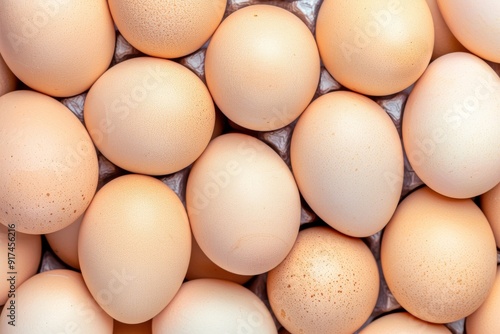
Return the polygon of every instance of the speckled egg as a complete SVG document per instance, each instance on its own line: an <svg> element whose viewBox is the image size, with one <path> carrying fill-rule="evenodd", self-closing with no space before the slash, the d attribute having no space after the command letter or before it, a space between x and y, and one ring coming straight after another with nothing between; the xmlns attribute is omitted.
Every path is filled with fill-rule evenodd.
<svg viewBox="0 0 500 334"><path fill-rule="evenodd" d="M291 333L323 334L328 333L351 334L358 329L368 318L375 306L379 290L379 273L375 259L367 246L359 239L346 236L328 227L313 227L301 231L292 250L285 260L277 267L268 273L267 284L268 294L271 307L279 322Z"/></svg>
<svg viewBox="0 0 500 334"><path fill-rule="evenodd" d="M224 14L227 0L186 0L180 1L170 0L166 1L148 0L136 2L132 1L110 0L108 2L113 19L119 30L127 40L137 49L149 55L164 58L176 58L184 56L197 50L209 39L220 23Z"/></svg>
<svg viewBox="0 0 500 334"><path fill-rule="evenodd" d="M57 100L37 92L19 90L0 96L0 181L0 222L5 225L15 223L15 229L23 233L42 234L54 232L68 226L84 213L95 193L98 180L98 162L95 148L85 128L74 114Z"/></svg>

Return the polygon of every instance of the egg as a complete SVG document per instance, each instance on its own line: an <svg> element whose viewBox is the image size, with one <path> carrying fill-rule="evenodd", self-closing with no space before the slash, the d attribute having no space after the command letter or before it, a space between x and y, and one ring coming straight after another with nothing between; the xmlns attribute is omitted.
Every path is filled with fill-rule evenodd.
<svg viewBox="0 0 500 334"><path fill-rule="evenodd" d="M8 299L24 281L36 274L40 263L42 250L41 243L41 235L32 235L16 232L12 229L0 224L0 256L3 260L1 264L0 289L0 305L4 305Z"/></svg>
<svg viewBox="0 0 500 334"><path fill-rule="evenodd" d="M326 68L339 83L350 89L363 94L380 96L396 93L410 86L419 78L426 68L432 55L434 43L434 30L432 16L425 0L379 0L369 1L325 0L321 5L317 18L316 27L316 38L322 61Z"/></svg>
<svg viewBox="0 0 500 334"><path fill-rule="evenodd" d="M494 234L497 246L497 248L500 248L500 182L494 188L480 196L480 200L481 208L489 222Z"/></svg>
<svg viewBox="0 0 500 334"><path fill-rule="evenodd" d="M456 198L469 198L477 196L489 190L500 182L500 118L500 78L486 62L469 53L456 52L442 56L431 63L410 94L405 107L402 121L403 143L410 163L417 175L433 190L446 196Z"/></svg>
<svg viewBox="0 0 500 334"><path fill-rule="evenodd" d="M158 315L153 320L153 334L167 333L190 334L254 333L265 334L277 334L277 330L271 315L263 302L249 290L233 282L215 279L199 279L185 282L171 303Z"/></svg>
<svg viewBox="0 0 500 334"><path fill-rule="evenodd" d="M17 79L5 63L5 62L0 54L0 96L1 96L11 91L15 90L15 89L17 85Z"/></svg>
<svg viewBox="0 0 500 334"><path fill-rule="evenodd" d="M58 231L51 233L46 234L45 236L52 250L63 262L76 269L80 269L78 257L78 238L80 226L83 219L83 214L68 226Z"/></svg>
<svg viewBox="0 0 500 334"><path fill-rule="evenodd" d="M379 105L368 98L353 92L339 91L326 94L313 101L300 118L293 132L290 150L292 169L301 193L314 212L333 228L349 236L362 237L371 235L381 230L388 222L395 210L401 194L403 178L403 153L398 133L391 119Z"/></svg>
<svg viewBox="0 0 500 334"><path fill-rule="evenodd" d="M490 293L482 305L472 314L467 317L465 322L467 334L491 334L500 332L500 324L498 320L498 315L500 312L500 267L498 267L496 273L494 285Z"/></svg>
<svg viewBox="0 0 500 334"><path fill-rule="evenodd" d="M213 101L206 86L195 74L185 67L170 60L147 57L139 57L122 62L110 69L100 77L90 90L85 101L84 110L85 124L96 146L104 156L119 167L135 173L154 175L170 174L180 170L194 162L206 147L214 131L215 111Z"/></svg>
<svg viewBox="0 0 500 334"><path fill-rule="evenodd" d="M287 166L277 153L261 141L248 135L232 133L219 136L212 140L200 158L195 162L188 178L186 192L186 204L193 234L201 249L216 265L228 271L241 275L257 275L268 271L278 265L286 256L293 246L299 230L301 212L300 195L292 174Z"/></svg>
<svg viewBox="0 0 500 334"><path fill-rule="evenodd" d="M324 333L351 334L359 328L368 318L374 309L379 291L379 273L375 259L367 246L359 239L346 236L328 227L311 227L301 231L291 252L283 262L268 273L267 288L270 305L279 322L291 333L324 334Z"/></svg>
<svg viewBox="0 0 500 334"><path fill-rule="evenodd" d="M127 324L114 320L113 329L113 334L151 334L152 332L152 320L149 320L145 322L138 324Z"/></svg>
<svg viewBox="0 0 500 334"><path fill-rule="evenodd" d="M159 180L149 176L130 174L115 178L100 189L86 212L80 227L78 242L78 251L81 270L86 284L97 303L111 316L118 321L129 324L142 323L154 317L169 303L180 287L187 271L191 248L191 236L187 214L180 200L172 190Z"/></svg>
<svg viewBox="0 0 500 334"><path fill-rule="evenodd" d="M436 0L426 0L432 15L434 27L434 46L431 61L445 54L453 52L466 51L462 44L457 40L448 27L445 22L440 11Z"/></svg>
<svg viewBox="0 0 500 334"><path fill-rule="evenodd" d="M1 0L0 5L3 9L0 13L0 47L0 51L5 61L15 75L31 88L52 96L61 97L77 95L87 90L95 81L109 66L113 55L115 44L115 32L113 23L106 0L71 1L63 0L34 1L24 0L12 2L8 0Z"/></svg>
<svg viewBox="0 0 500 334"><path fill-rule="evenodd" d="M292 13L276 6L263 4L247 6L234 12L224 20L214 34L208 46L205 61L205 71L207 84L216 104L230 120L247 129L262 131L274 130L288 125L298 117L311 101L318 85L320 76L320 62L319 55L313 35L304 23Z"/></svg>
<svg viewBox="0 0 500 334"><path fill-rule="evenodd" d="M218 266L213 262L205 255L196 241L196 240L193 236L192 241L192 245L191 256L188 269L186 275L186 280L191 280L203 278L210 278L221 279L225 280L232 281L239 284L243 284L249 281L253 276L247 275L238 275L227 271Z"/></svg>
<svg viewBox="0 0 500 334"><path fill-rule="evenodd" d="M47 271L32 277L21 285L17 290L15 297L9 299L1 314L0 332L4 334L19 333L89 333L112 334L113 330L113 319L104 312L93 299L85 285L81 274L70 270L60 269Z"/></svg>
<svg viewBox="0 0 500 334"><path fill-rule="evenodd" d="M163 1L150 0L135 2L116 0L108 0L109 6L115 23L122 34L135 48L151 56L166 58L175 58L187 55L199 49L209 39L220 23L224 14L227 0L203 0Z"/></svg>
<svg viewBox="0 0 500 334"><path fill-rule="evenodd" d="M497 15L500 11L500 2L493 0L436 0L445 21L454 35L466 48L480 57L495 62L500 63L500 38L498 38L500 31L500 22Z"/></svg>
<svg viewBox="0 0 500 334"><path fill-rule="evenodd" d="M30 234L42 234L54 232L68 226L84 213L95 193L98 180L98 162L95 149L89 135L77 117L66 107L56 100L38 92L19 90L0 96L0 181L0 223L5 225L14 224L17 231Z"/></svg>
<svg viewBox="0 0 500 334"><path fill-rule="evenodd" d="M417 333L422 334L450 334L452 333L446 326L438 324L429 323L419 319L406 312L397 312L399 313L394 313L383 316L375 320L362 330L361 330L359 334L378 334L382 333L387 334L413 334Z"/></svg>
<svg viewBox="0 0 500 334"><path fill-rule="evenodd" d="M381 246L381 265L388 287L400 305L413 315L425 321L437 323L447 323L456 321L471 314L485 301L493 286L497 264L497 256L494 236L485 216L471 199L454 199L445 197L424 186L412 193L402 201L391 220L384 230Z"/></svg>

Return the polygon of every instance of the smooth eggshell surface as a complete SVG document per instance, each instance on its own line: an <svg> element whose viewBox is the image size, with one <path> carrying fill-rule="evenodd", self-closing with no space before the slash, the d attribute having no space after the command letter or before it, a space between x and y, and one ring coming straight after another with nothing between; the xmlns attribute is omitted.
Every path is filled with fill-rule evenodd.
<svg viewBox="0 0 500 334"><path fill-rule="evenodd" d="M80 226L83 219L83 214L77 218L75 222L72 223L68 226L58 231L51 233L45 235L50 247L57 256L64 262L70 266L76 269L80 269L79 261L78 256L78 238Z"/></svg>
<svg viewBox="0 0 500 334"><path fill-rule="evenodd" d="M191 249L191 235L187 215L181 202L175 193L159 180L148 176L131 174L116 178L105 185L99 190L84 216L80 229L78 244L78 250L81 270L88 288L100 306L115 319L121 322L132 324L144 322L154 317L168 304L180 287L187 271Z"/></svg>
<svg viewBox="0 0 500 334"><path fill-rule="evenodd" d="M322 334L326 333L351 334L359 328L368 318L375 306L379 290L379 273L375 259L367 246L359 239L346 236L328 227L313 227L301 231L292 250L285 260L277 267L268 273L267 288L270 303L273 311L280 323L292 333Z"/></svg>
<svg viewBox="0 0 500 334"><path fill-rule="evenodd" d="M404 110L402 126L404 146L411 166L424 183L437 192L449 197L458 198L469 198L477 196L489 190L500 182L500 78L488 64L481 59L469 53L456 52L442 56L431 63L410 94Z"/></svg>
<svg viewBox="0 0 500 334"><path fill-rule="evenodd" d="M48 333L88 333L113 334L113 319L102 310L92 297L84 283L81 274L70 270L59 269L47 271L32 277L24 283L17 289L15 298L9 299L7 303L15 302L15 327L8 324L10 312L7 305L2 311L0 325L1 334Z"/></svg>
<svg viewBox="0 0 500 334"><path fill-rule="evenodd" d="M429 323L417 318L406 312L399 312L383 316L375 320L362 330L361 330L359 334L451 334L450 330L445 325Z"/></svg>
<svg viewBox="0 0 500 334"><path fill-rule="evenodd" d="M436 323L449 323L467 316L473 312L484 302L493 286L497 264L497 253L493 233L485 216L471 199L451 199L436 193L427 187L423 187L412 193L402 201L391 220L384 230L381 246L381 261L383 272L389 288L398 302L411 314L423 320Z"/></svg>
<svg viewBox="0 0 500 334"><path fill-rule="evenodd" d="M401 194L403 178L403 153L398 133L391 119L380 106L368 98L354 92L340 91L321 96L310 105L299 119L292 136L291 147L291 157L292 169L301 193L314 212L332 227L345 234L358 237L365 237L380 231L388 222L395 210Z"/></svg>
<svg viewBox="0 0 500 334"><path fill-rule="evenodd" d="M320 76L320 58L313 35L304 23L296 16L287 10L271 5L252 5L238 10L225 19L213 35L206 52L205 67L207 84L217 105L229 119L241 126L253 130L263 131L274 130L288 125L300 115L310 102L316 90Z"/></svg>
<svg viewBox="0 0 500 334"><path fill-rule="evenodd" d="M278 265L286 256L292 247L297 236L300 224L301 209L299 192L292 174L287 166L275 151L261 141L248 135L232 133L219 136L210 142L206 150L193 166L188 179L186 193L186 203L193 234L204 253L216 264L226 270L241 275L254 275L266 272Z"/></svg>
<svg viewBox="0 0 500 334"><path fill-rule="evenodd" d="M465 322L466 326L467 334L491 334L500 333L500 323L498 320L498 316L500 313L500 268L497 268L496 279L492 290L482 305L472 314L467 317Z"/></svg>
<svg viewBox="0 0 500 334"><path fill-rule="evenodd" d="M0 54L0 96L1 96L15 89L17 84L17 79L5 63L5 62Z"/></svg>
<svg viewBox="0 0 500 334"><path fill-rule="evenodd" d="M18 1L0 0L0 30L7 32L0 35L0 52L14 74L30 87L46 94L59 97L72 96L83 92L89 88L95 81L109 66L113 55L115 44L115 32L113 23L106 0L74 0L40 1L22 0Z"/></svg>
<svg viewBox="0 0 500 334"><path fill-rule="evenodd" d="M0 181L0 222L5 225L15 224L18 231L31 234L42 234L54 232L68 226L83 214L95 194L98 180L98 162L95 148L85 128L74 114L57 100L37 92L19 90L0 96Z"/></svg>
<svg viewBox="0 0 500 334"><path fill-rule="evenodd" d="M500 2L496 0L436 0L444 19L456 38L468 49L480 57L495 62L500 63L500 25L499 15L500 11Z"/></svg>
<svg viewBox="0 0 500 334"><path fill-rule="evenodd" d="M448 53L462 51L466 51L466 50L455 37L450 30L446 24L438 7L437 0L426 0L432 15L434 26L434 46L431 61L443 55Z"/></svg>
<svg viewBox="0 0 500 334"><path fill-rule="evenodd" d="M484 194L480 197L481 208L483 212L488 220L492 228L496 240L497 248L500 248L500 183L489 191Z"/></svg>
<svg viewBox="0 0 500 334"><path fill-rule="evenodd" d="M196 75L187 68L170 60L147 57L139 57L122 62L110 69L100 77L90 90L85 101L84 112L85 124L95 144L101 153L113 163L122 168L135 173L154 175L169 174L178 171L194 162L206 147L213 133L215 121L215 111L214 104L206 86Z"/></svg>
<svg viewBox="0 0 500 334"><path fill-rule="evenodd" d="M425 70L432 55L434 43L434 30L431 12L425 0L375 0L371 1L325 0L322 4L318 14L316 26L316 38L322 61L327 69L338 82L352 90L368 95L388 95L401 91L415 82Z"/></svg>
<svg viewBox="0 0 500 334"><path fill-rule="evenodd" d="M14 291L25 281L32 276L36 274L41 260L42 244L40 235L34 235L24 234L19 232L9 231L7 227L0 224L0 258L4 259L1 264L0 287L0 305L4 305L9 295L16 292ZM8 272L15 272L15 280L11 281L11 274ZM13 260L10 263L9 259Z"/></svg>
<svg viewBox="0 0 500 334"><path fill-rule="evenodd" d="M220 23L225 12L226 0L197 0L165 1L147 0L138 2L117 0L108 0L110 10L116 25L127 41L139 50L149 55L164 58L175 58L184 56L197 50L209 39Z"/></svg>
<svg viewBox="0 0 500 334"><path fill-rule="evenodd" d="M197 279L183 284L178 293L169 305L158 315L153 320L153 334L173 333L206 334L247 333L276 334L277 330L271 315L265 305L254 293L238 284L228 281L213 279Z"/></svg>

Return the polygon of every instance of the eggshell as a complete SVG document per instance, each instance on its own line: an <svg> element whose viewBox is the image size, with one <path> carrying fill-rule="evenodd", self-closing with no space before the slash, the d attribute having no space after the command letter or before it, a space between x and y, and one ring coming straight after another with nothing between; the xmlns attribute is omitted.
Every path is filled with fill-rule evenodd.
<svg viewBox="0 0 500 334"><path fill-rule="evenodd" d="M431 61L445 54L449 53L462 51L466 51L465 47L457 40L448 27L445 22L440 11L436 0L426 0L432 15L434 27L434 46Z"/></svg>
<svg viewBox="0 0 500 334"><path fill-rule="evenodd" d="M6 226L0 224L0 258L3 259L1 263L0 288L0 305L4 305L10 295L25 281L37 272L41 257L41 236L25 234L8 229ZM10 279L14 276L14 280Z"/></svg>
<svg viewBox="0 0 500 334"><path fill-rule="evenodd" d="M465 322L466 326L467 334L492 334L500 332L500 323L498 320L498 316L500 313L500 268L497 268L496 277L493 288L483 304L472 314L467 317Z"/></svg>
<svg viewBox="0 0 500 334"><path fill-rule="evenodd" d="M449 197L460 198L470 198L486 192L500 182L500 78L487 63L472 54L458 52L445 55L432 62L410 94L404 110L402 126L404 147L411 165L419 177L433 190Z"/></svg>
<svg viewBox="0 0 500 334"><path fill-rule="evenodd" d="M138 324L125 324L118 321L114 320L113 330L113 334L151 334L152 332L152 320L149 320L145 322Z"/></svg>
<svg viewBox="0 0 500 334"><path fill-rule="evenodd" d="M17 83L17 79L5 63L2 56L0 54L0 96L1 96L11 91L15 90Z"/></svg>
<svg viewBox="0 0 500 334"><path fill-rule="evenodd" d="M398 302L411 314L423 320L438 323L446 323L456 321L473 313L486 299L494 283L497 261L495 241L492 231L485 216L471 199L451 199L434 192L427 186L412 193L402 201L391 220L384 230L381 247L381 261L383 272L389 288Z"/></svg>
<svg viewBox="0 0 500 334"><path fill-rule="evenodd" d="M182 65L168 60L149 57L139 57L122 62L108 70L91 88L85 101L84 112L85 124L93 140L100 152L113 163L126 170L137 173L155 175L169 174L178 171L194 162L206 147L213 133L215 121L215 111L213 102L206 86L196 75Z"/></svg>
<svg viewBox="0 0 500 334"><path fill-rule="evenodd" d="M493 0L436 0L445 21L456 38L468 49L480 57L495 62L500 62L500 25L499 17L500 9L500 2Z"/></svg>
<svg viewBox="0 0 500 334"><path fill-rule="evenodd" d="M361 330L359 334L425 334L452 334L446 326L437 324L429 323L414 317L410 314L406 312L399 312L383 316L370 323L368 326Z"/></svg>
<svg viewBox="0 0 500 334"><path fill-rule="evenodd" d="M67 226L76 220L87 208L96 190L98 179L98 162L95 148L85 128L74 114L64 105L52 98L37 92L19 90L0 96L0 181L0 222L5 225L14 224L17 231L32 234L41 234L54 232Z"/></svg>
<svg viewBox="0 0 500 334"><path fill-rule="evenodd" d="M205 255L196 241L196 239L192 236L192 245L191 256L189 266L186 275L186 280L191 280L203 278L210 278L221 279L225 280L232 281L239 284L243 284L250 280L254 276L244 275L238 275L227 271L221 268L214 263Z"/></svg>
<svg viewBox="0 0 500 334"><path fill-rule="evenodd" d="M30 87L46 94L59 97L76 95L88 89L92 84L109 66L113 55L115 44L115 30L106 0L51 0L41 1L21 0L17 1L1 0L0 5L0 30L4 32L0 36L0 51L5 61L15 75Z"/></svg>
<svg viewBox="0 0 500 334"><path fill-rule="evenodd" d="M379 290L379 272L374 258L368 247L361 240L344 235L328 227L313 227L301 231L291 252L281 264L268 273L267 284L268 295L271 307L279 322L292 333L322 334L326 333L351 334L359 328L368 318L375 306Z"/></svg>
<svg viewBox="0 0 500 334"><path fill-rule="evenodd" d="M313 35L304 23L296 16L287 10L271 5L253 5L237 10L225 19L214 34L208 46L205 61L205 72L208 87L216 103L223 113L232 121L243 127L253 130L263 131L274 130L288 125L300 115L310 102L316 90L320 76L320 62L319 55Z"/></svg>
<svg viewBox="0 0 500 334"><path fill-rule="evenodd" d="M254 275L266 272L278 265L286 256L294 244L300 225L300 196L292 174L279 155L268 146L256 138L242 134L233 133L219 136L211 141L206 150L195 163L188 178L186 192L186 203L193 234L202 250L215 264L228 271L241 275Z"/></svg>
<svg viewBox="0 0 500 334"><path fill-rule="evenodd" d="M149 176L129 174L112 180L99 190L84 216L80 229L78 244L79 261L83 277L92 295L103 309L116 320L130 324L145 322L155 316L168 304L180 287L186 273L189 261L191 248L191 236L186 212L180 200L172 190L160 181Z"/></svg>
<svg viewBox="0 0 500 334"><path fill-rule="evenodd" d="M138 2L115 0L108 0L109 6L115 23L122 34L134 47L148 55L165 58L175 58L184 56L197 50L209 39L220 23L224 14L227 0L199 0L167 1L147 0Z"/></svg>
<svg viewBox="0 0 500 334"><path fill-rule="evenodd" d="M45 235L46 238L53 252L64 262L73 268L80 269L79 261L78 256L78 238L80 226L83 219L83 214L77 218L75 222L72 223L68 226L58 231L51 233Z"/></svg>
<svg viewBox="0 0 500 334"><path fill-rule="evenodd" d="M431 12L424 0L376 0L370 1L324 0L319 11L316 24L316 38L322 61L327 69L338 82L352 90L369 95L389 95L400 91L411 85L421 76L428 64L433 51L434 41L434 30Z"/></svg>
<svg viewBox="0 0 500 334"><path fill-rule="evenodd" d="M183 284L178 293L169 305L158 315L153 320L153 334L168 333L204 334L243 333L276 334L277 330L271 315L263 302L249 290L235 283L227 281L214 279L197 279Z"/></svg>
<svg viewBox="0 0 500 334"><path fill-rule="evenodd" d="M302 195L315 213L331 226L341 232L350 236L363 237L371 235L381 230L388 222L395 210L401 194L403 178L403 153L398 133L390 118L380 106L368 98L356 93L344 91L338 91L321 96L310 105L299 119L292 136L290 153L293 172Z"/></svg>
<svg viewBox="0 0 500 334"><path fill-rule="evenodd" d="M494 234L497 246L497 248L500 248L500 183L489 191L484 194L480 197L481 208L489 222Z"/></svg>
<svg viewBox="0 0 500 334"><path fill-rule="evenodd" d="M69 270L60 269L47 271L34 276L21 285L17 290L15 298L10 298L2 312L0 324L0 332L4 334L17 333L90 333L111 334L113 330L113 320L99 307L90 294L80 274ZM8 321L14 321L15 326L11 325ZM9 305L14 308L9 311Z"/></svg>

